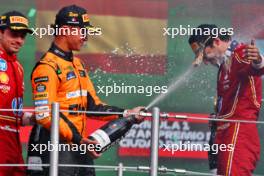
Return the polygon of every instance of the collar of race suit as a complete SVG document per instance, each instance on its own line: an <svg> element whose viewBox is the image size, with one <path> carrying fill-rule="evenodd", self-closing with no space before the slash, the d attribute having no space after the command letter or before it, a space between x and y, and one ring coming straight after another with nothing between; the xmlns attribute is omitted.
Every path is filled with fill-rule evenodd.
<svg viewBox="0 0 264 176"><path fill-rule="evenodd" d="M12 62L17 60L17 58L15 54L10 55L8 54L7 53L4 49L0 48L0 59L3 59L7 61Z"/></svg>
<svg viewBox="0 0 264 176"><path fill-rule="evenodd" d="M218 62L218 67L220 67L220 65L224 63L231 58L231 57L233 53L240 45L236 40L233 40L230 44L226 51L225 50L225 54L223 58L220 62L219 64Z"/></svg>
<svg viewBox="0 0 264 176"><path fill-rule="evenodd" d="M233 40L230 44L228 48L225 53L226 56L230 57L239 44L236 40Z"/></svg>
<svg viewBox="0 0 264 176"><path fill-rule="evenodd" d="M67 61L72 61L73 59L73 55L72 51L67 52L65 51L64 51L56 45L53 43L52 44L49 50L49 52L50 52L56 55L61 58L62 58Z"/></svg>

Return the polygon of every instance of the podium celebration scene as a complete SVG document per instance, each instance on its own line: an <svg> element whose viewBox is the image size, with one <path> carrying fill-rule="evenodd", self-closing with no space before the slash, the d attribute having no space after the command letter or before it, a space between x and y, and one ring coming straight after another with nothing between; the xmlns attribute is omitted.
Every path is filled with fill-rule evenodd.
<svg viewBox="0 0 264 176"><path fill-rule="evenodd" d="M0 0L0 176L190 176L264 176L264 118L262 81L264 73L264 0L70 0Z"/></svg>

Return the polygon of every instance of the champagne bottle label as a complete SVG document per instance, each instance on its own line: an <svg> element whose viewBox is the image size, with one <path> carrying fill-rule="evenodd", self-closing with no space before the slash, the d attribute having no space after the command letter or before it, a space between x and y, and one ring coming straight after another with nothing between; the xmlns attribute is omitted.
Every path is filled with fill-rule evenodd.
<svg viewBox="0 0 264 176"><path fill-rule="evenodd" d="M101 149L105 147L106 146L111 143L111 141L107 133L104 131L100 129L96 130L93 134L92 132L91 137L93 137L100 145Z"/></svg>

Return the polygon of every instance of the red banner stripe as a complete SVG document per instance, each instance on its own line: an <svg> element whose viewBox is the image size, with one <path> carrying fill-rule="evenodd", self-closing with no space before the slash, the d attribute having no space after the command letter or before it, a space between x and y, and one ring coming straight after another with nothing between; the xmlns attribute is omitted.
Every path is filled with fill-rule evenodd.
<svg viewBox="0 0 264 176"><path fill-rule="evenodd" d="M162 55L152 55L154 56L146 55L143 56L139 55L124 56L116 55L118 56L113 56L110 54L84 54L82 55L77 55L84 61L85 65L89 66L91 70L92 71L93 71L98 68L109 73L113 73L134 74L152 74L150 75L159 74L164 74L166 70L166 56Z"/></svg>
<svg viewBox="0 0 264 176"><path fill-rule="evenodd" d="M89 0L81 1L83 0L78 0L73 2L75 4L82 7L83 7L87 9L89 14L103 15L126 16L139 17L148 18L163 19L167 19L168 13L168 2L166 1L160 1L138 0L113 0L115 1L107 0ZM48 0L46 1L37 1L36 3L38 11L39 10L52 10L57 11L61 8L65 6L72 5L72 1L59 0L55 1Z"/></svg>
<svg viewBox="0 0 264 176"><path fill-rule="evenodd" d="M147 55L143 56L139 55L124 56L116 55L114 56L110 54L79 54L81 55L77 55L84 63L89 69L90 71L94 71L98 68L108 73L112 73L133 74L141 74L160 75L165 74L167 61L167 56L163 55ZM43 54L44 53L37 52L36 57L37 58L41 58Z"/></svg>

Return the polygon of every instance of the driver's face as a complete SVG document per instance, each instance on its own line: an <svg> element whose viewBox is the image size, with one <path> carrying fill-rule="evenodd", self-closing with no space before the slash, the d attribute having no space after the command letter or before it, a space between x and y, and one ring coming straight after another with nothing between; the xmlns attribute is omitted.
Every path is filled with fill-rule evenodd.
<svg viewBox="0 0 264 176"><path fill-rule="evenodd" d="M24 31L17 31L11 30L8 28L1 32L0 30L0 41L1 45L6 52L10 54L14 54L18 52L23 45L25 41L25 38L27 33Z"/></svg>
<svg viewBox="0 0 264 176"><path fill-rule="evenodd" d="M208 46L204 48L203 55L203 62L206 64L210 63L210 64L214 65L218 65L218 63L220 63L224 56L221 53L217 47L217 46Z"/></svg>

